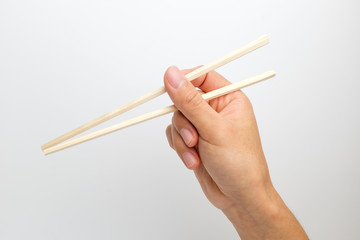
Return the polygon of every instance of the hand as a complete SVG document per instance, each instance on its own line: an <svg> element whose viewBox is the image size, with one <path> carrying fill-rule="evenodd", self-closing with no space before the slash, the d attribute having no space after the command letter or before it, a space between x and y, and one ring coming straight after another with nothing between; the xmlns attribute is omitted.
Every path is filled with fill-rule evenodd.
<svg viewBox="0 0 360 240"><path fill-rule="evenodd" d="M289 229L306 239L306 235L299 224L283 202L272 185L262 148L255 117L249 99L240 90L207 102L203 100L200 93L193 87L198 87L205 93L230 84L225 78L213 71L190 82L183 75L191 70L180 71L175 67L170 67L165 74L164 81L165 87L170 97L179 111L174 113L172 123L165 131L170 145L177 153L189 169L193 169L198 180L206 196L213 205L223 211L228 218L232 221L240 236L245 238L268 237L292 237L296 235L286 235ZM275 231L278 235L268 235L276 229L283 231Z"/></svg>

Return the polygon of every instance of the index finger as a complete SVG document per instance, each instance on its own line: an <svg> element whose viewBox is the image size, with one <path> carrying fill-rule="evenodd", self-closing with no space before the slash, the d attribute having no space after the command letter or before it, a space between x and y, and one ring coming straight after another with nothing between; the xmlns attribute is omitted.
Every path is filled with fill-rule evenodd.
<svg viewBox="0 0 360 240"><path fill-rule="evenodd" d="M191 81L192 84L200 89L204 92L206 93L231 84L228 80L215 71L211 71ZM186 74L191 72L196 69L200 67L200 66L195 68L182 70L183 73Z"/></svg>

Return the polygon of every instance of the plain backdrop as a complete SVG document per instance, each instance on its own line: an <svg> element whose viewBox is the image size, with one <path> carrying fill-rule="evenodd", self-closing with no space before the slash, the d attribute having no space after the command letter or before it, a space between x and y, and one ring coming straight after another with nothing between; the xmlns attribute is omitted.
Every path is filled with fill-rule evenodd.
<svg viewBox="0 0 360 240"><path fill-rule="evenodd" d="M275 78L244 90L253 103L272 179L276 188L312 239L360 239L360 125L360 78L360 2L356 0L283 1L195 0L170 1L160 0L147 1L73 0L52 1L40 0L0 0L0 240L34 239L39 240L108 239L239 239L231 224L222 213L211 205L204 196L192 172L188 170L168 146L164 130L171 120L170 115L144 123L45 157L39 148L42 144L79 125L161 86L166 68L171 65L188 68L207 63L250 42L265 33L270 35L271 44L219 69L220 73L233 82L273 69L279 74ZM125 119L171 104L169 98L165 95L101 126L108 126Z"/></svg>

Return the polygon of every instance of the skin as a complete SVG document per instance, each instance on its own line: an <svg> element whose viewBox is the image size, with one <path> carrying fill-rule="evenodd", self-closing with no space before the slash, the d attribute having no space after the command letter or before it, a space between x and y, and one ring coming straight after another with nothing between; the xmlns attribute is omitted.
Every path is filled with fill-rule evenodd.
<svg viewBox="0 0 360 240"><path fill-rule="evenodd" d="M172 119L172 124L167 127L166 134L170 147L174 149L183 161L187 168L193 170L206 196L210 202L224 213L233 224L241 239L308 239L307 235L292 213L286 206L272 184L262 146L254 113L250 101L243 92L237 91L212 100L208 102L204 101L196 87L205 93L230 84L225 78L213 71L190 82L186 80L185 74L192 70L185 70L181 71L176 67L172 66L166 72L164 78L164 84L168 94L179 111L175 112Z"/></svg>

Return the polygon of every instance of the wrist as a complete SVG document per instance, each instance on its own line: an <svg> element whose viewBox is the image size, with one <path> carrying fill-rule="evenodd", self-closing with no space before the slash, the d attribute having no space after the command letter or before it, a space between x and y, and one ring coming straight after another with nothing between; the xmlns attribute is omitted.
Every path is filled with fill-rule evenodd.
<svg viewBox="0 0 360 240"><path fill-rule="evenodd" d="M252 195L250 199L243 200L240 202L235 203L228 208L223 210L223 212L232 223L240 236L245 239L262 239L268 225L278 214L279 208L276 197L277 193L271 184L267 191L262 191L258 193Z"/></svg>
<svg viewBox="0 0 360 240"><path fill-rule="evenodd" d="M294 216L285 204L273 186L271 185L267 190L257 195L253 201L249 201L245 204L237 203L228 208L223 211L224 213L232 223L242 239L308 239L306 234Z"/></svg>

